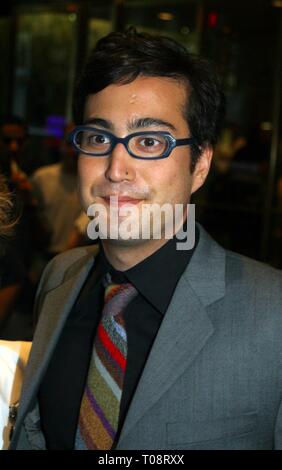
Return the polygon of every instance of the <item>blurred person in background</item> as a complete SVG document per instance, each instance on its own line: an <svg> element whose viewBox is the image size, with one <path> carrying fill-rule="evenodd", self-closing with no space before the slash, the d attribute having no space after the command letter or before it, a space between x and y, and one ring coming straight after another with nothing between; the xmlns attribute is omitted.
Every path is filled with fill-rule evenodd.
<svg viewBox="0 0 282 470"><path fill-rule="evenodd" d="M26 122L19 117L11 115L1 117L0 122L0 165L2 174L16 183L20 181L20 177L24 178L24 172L21 171L20 166L20 157L27 142L28 138L28 130Z"/></svg>
<svg viewBox="0 0 282 470"><path fill-rule="evenodd" d="M4 177L0 173L0 339L7 339L3 330L5 324L19 299L22 290L25 274L22 263L21 262L11 248L11 244L16 231L17 222L14 210L12 194L10 193Z"/></svg>
<svg viewBox="0 0 282 470"><path fill-rule="evenodd" d="M0 251L3 241L4 243L7 236L11 235L14 227L12 211L12 207L13 207L11 199L11 195L8 190L7 186L5 182L5 179L1 173L0 176ZM1 256L1 250L0 253Z"/></svg>
<svg viewBox="0 0 282 470"><path fill-rule="evenodd" d="M12 236L14 228L15 222L13 214L13 207L12 198L7 186L4 176L0 172L0 262L7 248L7 244L8 238ZM2 275L3 269L0 263L0 288L1 286ZM1 307L1 301L0 304Z"/></svg>
<svg viewBox="0 0 282 470"><path fill-rule="evenodd" d="M61 144L61 162L44 166L35 171L31 179L33 190L33 194L36 200L42 222L49 233L49 244L45 248L45 259L49 260L57 254L74 247L85 241L80 222L75 223L80 215L87 225L88 219L85 214L81 215L82 209L78 196L77 189L77 162L78 156L77 152L68 141L67 137L74 125L70 124L65 127L65 137Z"/></svg>
<svg viewBox="0 0 282 470"><path fill-rule="evenodd" d="M0 339L0 449L7 449L9 441L12 424L12 419L11 406L15 409L18 405L25 364L26 364L31 344L27 342L19 341L6 341ZM3 264L3 259L17 222L13 209L12 195L9 192L3 176L0 173L0 327L6 315L11 309L20 293L21 284L15 276L13 280L7 287L2 287L2 274L6 269Z"/></svg>
<svg viewBox="0 0 282 470"><path fill-rule="evenodd" d="M0 172L4 175L8 189L12 195L15 212L18 216L18 222L15 227L13 236L9 242L6 252L2 260L2 287L15 294L12 302L5 303L5 312L2 316L2 322L0 326L0 339L30 339L32 335L32 306L37 283L33 273L33 264L35 253L45 241L45 231L39 220L37 208L32 192L32 186L27 176L21 169L19 163L21 159L23 150L28 140L28 130L27 125L20 117L7 115L0 119Z"/></svg>
<svg viewBox="0 0 282 470"><path fill-rule="evenodd" d="M8 187L10 191L13 195L15 208L21 215L19 222L16 228L15 238L13 240L14 249L18 250L18 255L22 260L25 268L27 269L31 266L32 252L32 245L33 235L35 231L35 227L31 228L35 220L33 220L35 209L34 199L32 195L32 187L27 175L20 169L19 162L24 148L28 139L28 132L27 123L17 116L9 115L0 118L0 172L5 176Z"/></svg>

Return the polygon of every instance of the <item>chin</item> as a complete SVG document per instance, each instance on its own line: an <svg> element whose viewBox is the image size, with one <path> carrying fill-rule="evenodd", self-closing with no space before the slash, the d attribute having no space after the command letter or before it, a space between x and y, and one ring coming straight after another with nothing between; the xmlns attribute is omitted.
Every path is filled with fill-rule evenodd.
<svg viewBox="0 0 282 470"><path fill-rule="evenodd" d="M139 239L133 238L125 239L120 237L116 239L106 238L102 238L103 243L113 246L126 248L139 247L147 244L152 240L137 238Z"/></svg>

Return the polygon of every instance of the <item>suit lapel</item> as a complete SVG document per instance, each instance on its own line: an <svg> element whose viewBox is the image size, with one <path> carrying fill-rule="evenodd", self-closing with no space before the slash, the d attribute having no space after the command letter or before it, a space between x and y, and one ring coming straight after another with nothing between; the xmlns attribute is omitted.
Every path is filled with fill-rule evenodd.
<svg viewBox="0 0 282 470"><path fill-rule="evenodd" d="M131 429L146 412L152 407L177 379L195 360L214 330L213 325L206 312L206 306L221 298L225 291L225 253L206 233L199 225L200 233L200 240L187 269L181 277L157 335L138 385L128 412L121 434L119 442L120 444Z"/></svg>
<svg viewBox="0 0 282 470"><path fill-rule="evenodd" d="M85 257L80 266L76 266L75 272L66 277L64 282L57 287L47 293L42 304L37 330L39 332L29 359L29 365L26 371L22 394L22 400L18 420L24 415L28 407L33 396L36 394L41 378L47 367L68 316L86 279L89 272L93 265L93 256L85 262Z"/></svg>

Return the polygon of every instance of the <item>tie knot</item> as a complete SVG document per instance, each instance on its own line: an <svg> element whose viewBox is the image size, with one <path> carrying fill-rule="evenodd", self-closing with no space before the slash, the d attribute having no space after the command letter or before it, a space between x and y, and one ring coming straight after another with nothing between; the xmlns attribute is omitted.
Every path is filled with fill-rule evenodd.
<svg viewBox="0 0 282 470"><path fill-rule="evenodd" d="M104 303L103 315L112 315L114 316L121 312L137 294L137 291L133 285L129 282L125 283L118 283L112 282L110 274L106 274L104 281L105 290L104 299L105 305Z"/></svg>

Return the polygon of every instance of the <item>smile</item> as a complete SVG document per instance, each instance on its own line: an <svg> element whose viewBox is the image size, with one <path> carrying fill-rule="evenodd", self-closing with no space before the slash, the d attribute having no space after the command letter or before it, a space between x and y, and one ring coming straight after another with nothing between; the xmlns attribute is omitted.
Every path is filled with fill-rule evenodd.
<svg viewBox="0 0 282 470"><path fill-rule="evenodd" d="M136 205L142 201L142 199L130 198L132 197L126 196L111 195L107 196L103 196L102 199L109 205L115 206L116 207L120 207L124 205L133 204L131 205Z"/></svg>

